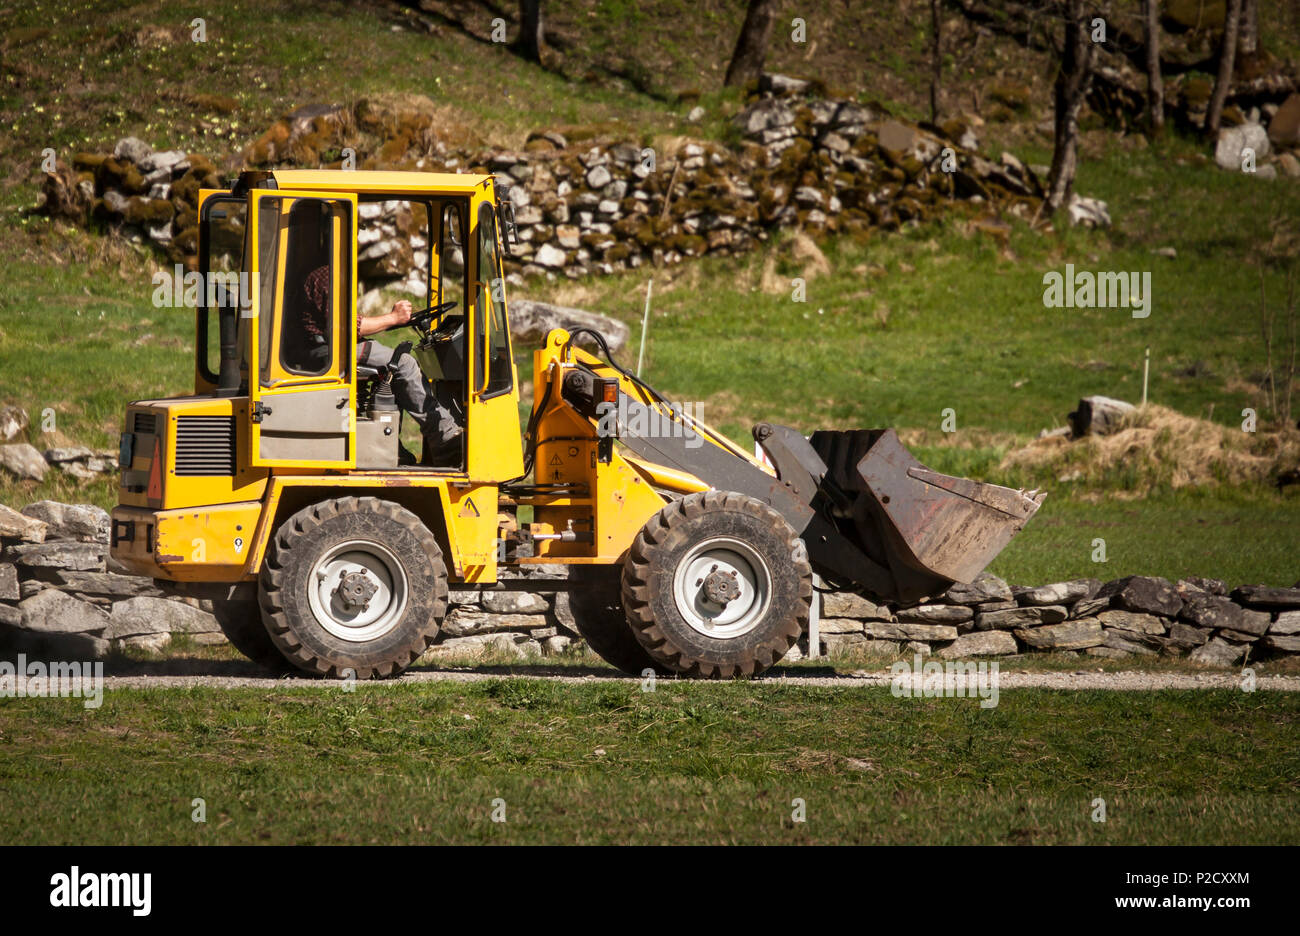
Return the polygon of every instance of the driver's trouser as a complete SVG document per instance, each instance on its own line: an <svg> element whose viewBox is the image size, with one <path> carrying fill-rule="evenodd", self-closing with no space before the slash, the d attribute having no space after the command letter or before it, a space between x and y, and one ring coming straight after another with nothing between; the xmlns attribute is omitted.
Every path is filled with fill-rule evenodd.
<svg viewBox="0 0 1300 936"><path fill-rule="evenodd" d="M422 433L437 450L459 440L461 429L448 403L427 392L422 372L414 359L408 353L400 359L392 375L391 386L398 405L409 413L421 428ZM366 341L359 347L358 362L371 367L382 368L389 365L393 356L393 350L373 340Z"/></svg>

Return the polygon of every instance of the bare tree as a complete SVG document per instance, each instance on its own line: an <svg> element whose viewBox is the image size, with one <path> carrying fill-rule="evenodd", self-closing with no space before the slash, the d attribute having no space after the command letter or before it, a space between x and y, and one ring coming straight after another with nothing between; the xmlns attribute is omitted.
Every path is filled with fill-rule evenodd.
<svg viewBox="0 0 1300 936"><path fill-rule="evenodd" d="M1241 18L1242 0L1227 0L1227 9L1222 43L1219 59L1219 68L1205 123L1205 129L1208 135L1217 135L1220 125L1225 102L1231 85L1234 70L1237 39Z"/></svg>
<svg viewBox="0 0 1300 936"><path fill-rule="evenodd" d="M1259 46L1258 15L1258 0L1243 0L1237 47L1237 58L1244 58L1253 56L1258 52Z"/></svg>
<svg viewBox="0 0 1300 936"><path fill-rule="evenodd" d="M776 11L776 0L750 0L745 19L724 79L725 86L743 85L761 74L769 43Z"/></svg>
<svg viewBox="0 0 1300 936"><path fill-rule="evenodd" d="M932 29L932 71L930 87L930 104L931 122L937 124L940 112L939 99L941 88L942 66L942 43L940 5L941 0L930 0L931 23Z"/></svg>
<svg viewBox="0 0 1300 936"><path fill-rule="evenodd" d="M544 43L544 26L541 8L541 0L520 0L520 14L521 28L518 44L520 54L527 59L541 64L541 50Z"/></svg>
<svg viewBox="0 0 1300 936"><path fill-rule="evenodd" d="M1159 22L1160 0L1144 0L1144 17L1148 94L1147 100L1149 128L1154 136L1162 133L1164 125L1164 91L1160 60L1160 27Z"/></svg>
<svg viewBox="0 0 1300 936"><path fill-rule="evenodd" d="M1078 154L1078 118L1091 81L1095 48L1089 34L1084 0L1064 0L1062 7L1065 21L1063 53L1054 86L1054 148L1048 183L1048 195L1044 207L1048 214L1053 214L1069 201L1077 168Z"/></svg>

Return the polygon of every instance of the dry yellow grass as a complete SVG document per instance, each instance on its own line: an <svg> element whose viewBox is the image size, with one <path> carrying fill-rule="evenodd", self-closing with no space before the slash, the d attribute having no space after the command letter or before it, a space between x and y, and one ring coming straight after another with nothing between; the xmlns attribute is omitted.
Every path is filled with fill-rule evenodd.
<svg viewBox="0 0 1300 936"><path fill-rule="evenodd" d="M1132 413L1118 432L1105 436L1090 436L1072 441L1058 436L1039 439L1007 454L999 467L1006 471L1024 470L1036 476L1049 473L1058 481L1076 481L1086 486L1103 485L1114 488L1118 496L1141 496L1156 487L1185 488L1223 484L1244 485L1274 482L1280 472L1296 469L1300 462L1300 432L1293 428L1248 432L1238 427L1227 427L1154 404Z"/></svg>

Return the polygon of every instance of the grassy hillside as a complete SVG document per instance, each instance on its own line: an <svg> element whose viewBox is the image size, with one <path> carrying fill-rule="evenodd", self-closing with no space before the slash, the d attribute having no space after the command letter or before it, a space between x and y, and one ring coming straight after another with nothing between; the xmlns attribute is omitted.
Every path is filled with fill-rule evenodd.
<svg viewBox="0 0 1300 936"><path fill-rule="evenodd" d="M1278 223L1300 218L1300 185L1219 172L1199 142L1172 135L1158 146L1093 130L1085 140L1077 189L1108 202L1115 225L1108 231L1031 232L1024 226L953 222L870 239L823 242L832 272L809 280L806 303L791 302L788 280L806 272L783 241L762 253L579 282L531 283L510 293L595 308L630 322L634 360L646 279L656 281L645 376L675 400L703 403L703 417L743 442L753 421L772 419L801 427L897 425L923 461L940 470L1017 483L1044 483L1052 492L1033 529L994 568L1022 581L1089 573L1088 544L1101 527L1125 544L1109 572L1198 573L1288 585L1300 575L1300 496L1259 485L1234 490L1160 491L1144 502L1108 502L1111 495L1129 496L1122 471L1098 487L1002 470L1003 456L1041 430L1059 425L1080 396L1096 393L1138 400L1145 348L1151 348L1151 400L1232 428L1246 406L1263 410L1259 301L1281 305L1285 277L1260 253ZM41 150L103 149L130 132L155 145L229 156L293 107L396 90L427 94L446 108L447 119L493 144L516 145L536 126L620 120L636 135L683 134L723 137L740 95L717 90L743 4L597 1L556 8L552 22L560 57L541 70L478 36L477 4L442 5L468 25L391 4L220 2L204 5L207 42L190 42L191 4L54 3L0 11L0 264L0 402L20 403L35 417L50 407L63 436L96 446L113 444L125 400L186 391L191 373L189 317L148 303L157 257L135 247L21 214L34 201ZM828 1L803 8L819 52L773 44L771 67L819 74L858 98L886 100L901 113L921 113L925 80L923 4ZM986 35L979 56L955 55L946 72L953 96L1006 79L1027 82L1035 95L1020 123L990 123L982 132L994 158L1003 143L1028 164L1048 162L1048 139L1034 124L1047 112L1042 60L1009 41ZM1080 270L1150 271L1154 290L1151 316L1136 320L1125 310L1045 308L1042 276L1071 262ZM54 472L42 486L0 480L0 501L18 504L43 495L111 504L116 494L108 481L79 486ZM1300 29L1294 9L1279 2L1261 6L1273 48L1292 49ZM684 121L697 93L709 114L699 125ZM954 410L957 432L941 432L942 413ZM628 71L633 50L647 74Z"/></svg>

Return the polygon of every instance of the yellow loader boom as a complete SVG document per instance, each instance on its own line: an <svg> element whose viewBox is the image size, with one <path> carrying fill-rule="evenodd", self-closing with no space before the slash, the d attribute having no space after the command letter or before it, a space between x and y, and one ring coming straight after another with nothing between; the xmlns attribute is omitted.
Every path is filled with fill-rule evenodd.
<svg viewBox="0 0 1300 936"><path fill-rule="evenodd" d="M121 443L122 489L113 517L112 555L127 567L189 593L214 598L224 631L243 652L266 665L325 675L388 676L407 668L435 640L451 588L511 587L510 569L541 563L566 565L576 623L592 648L618 668L725 677L757 674L782 658L807 627L814 573L882 600L909 601L973 578L1036 511L1042 497L933 473L912 459L891 430L799 431L762 423L753 430L772 467L673 405L614 361L600 334L554 329L533 356L533 408L524 432L519 429L519 381L510 338L501 257L514 215L490 176L296 170L244 173L229 190L201 193L195 389L191 395L130 403ZM386 213L396 213L418 268L403 285L419 311L373 320L358 316L359 272L372 273L371 245ZM394 349L374 344L377 324L391 320L412 336ZM424 435L418 456L402 445L403 420L416 420ZM580 339L604 350L604 359L577 348Z"/></svg>

